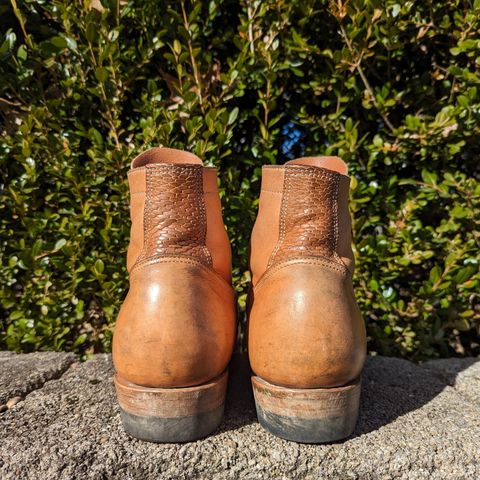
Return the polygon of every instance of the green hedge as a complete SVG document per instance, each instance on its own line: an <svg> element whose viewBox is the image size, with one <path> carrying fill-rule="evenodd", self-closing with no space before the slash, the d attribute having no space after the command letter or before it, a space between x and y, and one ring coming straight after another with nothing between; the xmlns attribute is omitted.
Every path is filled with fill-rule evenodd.
<svg viewBox="0 0 480 480"><path fill-rule="evenodd" d="M249 236L256 213L262 164L281 163L298 155L337 154L349 162L352 178L351 208L353 212L357 262L355 281L357 297L367 322L370 351L419 359L438 356L479 354L479 221L480 0L435 2L273 0L188 2L184 1L12 0L0 4L0 69L1 271L0 348L24 351L41 349L74 350L85 354L109 349L115 318L127 287L125 256L129 233L127 171L132 156L155 144L187 149L220 168L224 213L234 251L234 282L238 293L242 322L249 278L247 257Z"/></svg>

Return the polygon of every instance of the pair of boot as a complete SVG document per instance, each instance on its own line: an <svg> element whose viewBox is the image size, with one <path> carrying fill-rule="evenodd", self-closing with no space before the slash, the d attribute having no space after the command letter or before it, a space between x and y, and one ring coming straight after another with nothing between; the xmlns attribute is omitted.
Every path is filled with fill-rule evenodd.
<svg viewBox="0 0 480 480"><path fill-rule="evenodd" d="M120 311L113 338L113 359L116 371L115 384L124 428L132 436L153 442L187 442L206 436L218 427L223 417L229 362L234 346L237 328L235 298L231 283L231 249L222 218L216 168L204 167L200 159L191 153L165 148L153 148L135 158L128 175L131 194L131 235L126 265L130 274L130 289ZM252 282L248 303L248 353L253 374L252 382L258 418L262 426L275 435L298 442L317 443L334 441L352 434L358 414L360 383L366 348L364 324L354 296L351 280L354 262L351 247L351 228L348 207L349 181L346 164L337 157L309 157L291 161L281 166L264 166L258 215L252 232L250 264Z"/></svg>

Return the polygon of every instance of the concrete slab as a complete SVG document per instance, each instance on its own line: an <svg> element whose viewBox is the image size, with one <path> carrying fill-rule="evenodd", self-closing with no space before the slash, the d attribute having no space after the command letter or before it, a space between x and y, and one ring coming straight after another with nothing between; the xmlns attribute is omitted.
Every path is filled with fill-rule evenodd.
<svg viewBox="0 0 480 480"><path fill-rule="evenodd" d="M97 355L92 360L72 365L60 378L49 380L18 403L0 415L0 478L5 479L226 479L473 479L480 479L480 405L466 391L478 388L476 374L463 374L472 367L476 373L480 362L475 358L467 362L449 361L452 365L422 367L400 359L380 357L369 358L364 373L361 413L355 434L345 441L329 445L304 445L288 442L268 434L257 424L250 385L248 367L245 357L236 356L232 364L225 419L220 429L204 440L186 444L150 444L129 438L122 429L112 381L112 368L110 355ZM438 369L449 372L448 382L438 373ZM458 389L452 377L461 379Z"/></svg>

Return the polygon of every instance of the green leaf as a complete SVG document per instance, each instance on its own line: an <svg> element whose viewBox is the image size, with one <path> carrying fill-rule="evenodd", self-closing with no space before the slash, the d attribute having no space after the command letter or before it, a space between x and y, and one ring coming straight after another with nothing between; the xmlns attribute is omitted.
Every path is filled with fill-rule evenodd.
<svg viewBox="0 0 480 480"><path fill-rule="evenodd" d="M12 312L11 312L9 316L9 320L17 320L23 317L24 315L24 313L22 311L16 310Z"/></svg>
<svg viewBox="0 0 480 480"><path fill-rule="evenodd" d="M423 181L428 184L436 184L437 178L438 178L436 173L429 171L425 169L422 169L421 174Z"/></svg>
<svg viewBox="0 0 480 480"><path fill-rule="evenodd" d="M17 58L24 61L27 59L27 50L25 46L26 45L22 45L18 48L17 53Z"/></svg>
<svg viewBox="0 0 480 480"><path fill-rule="evenodd" d="M180 42L176 39L175 39L173 43L173 48L174 52L178 55L181 53L182 49Z"/></svg>
<svg viewBox="0 0 480 480"><path fill-rule="evenodd" d="M86 333L84 333L79 335L73 344L73 348L76 348L84 344L86 341L88 337Z"/></svg>
<svg viewBox="0 0 480 480"><path fill-rule="evenodd" d="M77 44L76 40L70 37L64 35L63 38L65 39L67 46L69 49L74 51L77 50Z"/></svg>
<svg viewBox="0 0 480 480"><path fill-rule="evenodd" d="M236 120L238 116L239 110L239 108L238 107L234 107L230 112L229 116L228 117L228 125L232 125Z"/></svg>
<svg viewBox="0 0 480 480"><path fill-rule="evenodd" d="M94 267L97 272L99 273L103 273L104 269L104 263L101 259L97 259L99 260L96 260Z"/></svg>
<svg viewBox="0 0 480 480"><path fill-rule="evenodd" d="M469 320L466 318L459 318L455 321L454 326L455 328L459 330L464 332L468 331L471 327Z"/></svg>
<svg viewBox="0 0 480 480"><path fill-rule="evenodd" d="M457 218L464 218L468 217L469 213L467 209L469 207L467 207L460 205L455 205L451 211L450 214L451 212L452 217Z"/></svg>
<svg viewBox="0 0 480 480"><path fill-rule="evenodd" d="M60 49L68 48L66 47L68 46L67 42L64 37L60 36L55 36L50 39L50 42L56 47Z"/></svg>
<svg viewBox="0 0 480 480"><path fill-rule="evenodd" d="M442 273L442 269L437 265L430 270L429 278L429 282L432 284L435 284L441 277Z"/></svg>
<svg viewBox="0 0 480 480"><path fill-rule="evenodd" d="M94 43L97 37L97 30L98 26L92 22L87 25L86 34L87 41L91 43Z"/></svg>
<svg viewBox="0 0 480 480"><path fill-rule="evenodd" d="M54 250L57 251L64 247L65 246L67 242L66 239L62 238L63 239L60 239L55 243Z"/></svg>
<svg viewBox="0 0 480 480"><path fill-rule="evenodd" d="M107 68L103 67L97 67L95 70L95 76L98 81L102 83L104 83L107 79L109 75Z"/></svg>
<svg viewBox="0 0 480 480"><path fill-rule="evenodd" d="M459 271L455 276L454 281L458 284L462 284L466 281L470 279L475 272L476 271L476 267L472 266L467 266Z"/></svg>

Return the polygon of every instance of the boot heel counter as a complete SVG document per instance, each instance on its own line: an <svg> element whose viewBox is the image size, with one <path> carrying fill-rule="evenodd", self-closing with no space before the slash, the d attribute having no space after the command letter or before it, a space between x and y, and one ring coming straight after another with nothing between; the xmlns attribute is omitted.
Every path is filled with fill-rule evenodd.
<svg viewBox="0 0 480 480"><path fill-rule="evenodd" d="M169 259L162 258L155 262L134 269L131 276L131 286L118 317L113 340L113 359L117 373L132 383L149 387L181 387L201 384L218 375L225 370L233 350L236 325L233 291L229 285L213 271L194 261L183 258Z"/></svg>
<svg viewBox="0 0 480 480"><path fill-rule="evenodd" d="M317 388L343 385L359 376L364 363L366 346L365 329L362 317L355 300L350 275L345 267L320 259L303 259L289 261L274 267L254 290L254 299L249 318L249 354L252 368L255 373L269 382L279 385L297 388Z"/></svg>

